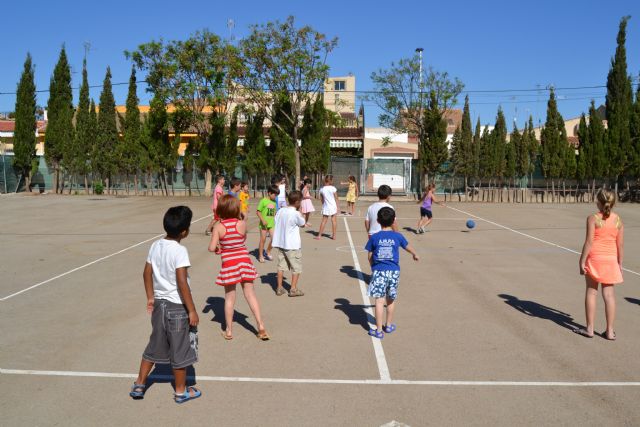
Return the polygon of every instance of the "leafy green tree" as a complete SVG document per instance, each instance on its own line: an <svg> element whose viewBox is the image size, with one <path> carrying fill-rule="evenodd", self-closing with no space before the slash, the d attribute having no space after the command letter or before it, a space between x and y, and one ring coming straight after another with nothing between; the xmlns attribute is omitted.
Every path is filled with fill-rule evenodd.
<svg viewBox="0 0 640 427"><path fill-rule="evenodd" d="M527 175L531 175L535 170L539 152L540 150L540 144L535 135L533 120L532 116L530 116L527 128L529 130L523 134L523 138L527 137L526 138L526 142L524 144L527 149L529 157L529 161L528 166Z"/></svg>
<svg viewBox="0 0 640 427"><path fill-rule="evenodd" d="M492 160L494 175L496 178L500 178L500 180L505 177L506 167L506 145L507 129L505 117L501 107L499 107L496 118L495 126L493 131L491 140L492 144Z"/></svg>
<svg viewBox="0 0 640 427"><path fill-rule="evenodd" d="M237 163L238 151L238 120L239 108L236 106L232 115L230 124L226 138L223 154L223 168L229 176L234 175Z"/></svg>
<svg viewBox="0 0 640 427"><path fill-rule="evenodd" d="M298 142L301 124L298 118L302 116L305 108L321 90L328 75L329 67L326 62L328 55L337 47L337 39L329 39L323 34L309 26L297 27L293 16L289 16L284 22L277 21L251 27L251 33L239 43L245 67L238 80L242 87L242 94L246 101L265 113L275 128L271 142L285 146L293 148L293 157L296 185L300 180L301 161L300 156L301 148ZM287 148L279 160L281 168L288 168L289 156ZM276 98L287 97L286 103Z"/></svg>
<svg viewBox="0 0 640 427"><path fill-rule="evenodd" d="M76 111L76 115L75 136L71 148L65 153L69 158L64 161L67 167L72 174L82 175L84 178L85 191L88 195L88 175L90 171L90 161L95 128L91 122L91 108L89 96L89 88L86 64L86 58L83 62L82 81L80 89L78 105Z"/></svg>
<svg viewBox="0 0 640 427"><path fill-rule="evenodd" d="M257 190L258 180L258 174L271 172L267 157L267 150L263 130L264 116L258 112L249 116L246 125L244 149L245 155L245 160L244 165L247 172L250 176L254 177L254 190Z"/></svg>
<svg viewBox="0 0 640 427"><path fill-rule="evenodd" d="M608 176L610 159L609 158L607 150L606 135L604 126L597 112L594 101L592 100L589 112L588 137L589 143L592 148L591 164L592 178L597 179L605 178Z"/></svg>
<svg viewBox="0 0 640 427"><path fill-rule="evenodd" d="M630 163L630 175L636 179L640 178L640 84L638 85L630 121L630 131L632 146L632 153L633 157Z"/></svg>
<svg viewBox="0 0 640 427"><path fill-rule="evenodd" d="M478 117L472 141L472 151L471 149L472 157L472 165L470 175L475 178L480 178L480 163L481 141L481 124L480 117Z"/></svg>
<svg viewBox="0 0 640 427"><path fill-rule="evenodd" d="M118 169L118 160L116 151L119 143L119 139L116 121L116 117L115 102L112 90L110 66L107 69L103 84L103 88L100 96L99 111L97 120L96 144L94 148L95 169L100 177L106 184L107 192L110 193L111 179Z"/></svg>
<svg viewBox="0 0 640 427"><path fill-rule="evenodd" d="M616 179L628 171L629 159L633 157L633 149L630 132L630 122L633 100L631 78L627 73L626 48L626 27L630 16L621 18L617 40L617 47L607 78L606 113L608 129L607 134L608 153L611 160L609 170L610 175Z"/></svg>
<svg viewBox="0 0 640 427"><path fill-rule="evenodd" d="M514 124L514 129L511 134L510 141L506 143L505 150L505 176L509 179L513 179L515 184L515 179L518 174L518 153L517 149L521 144L521 136L516 124Z"/></svg>
<svg viewBox="0 0 640 427"><path fill-rule="evenodd" d="M59 58L50 81L49 99L47 104L48 120L46 134L45 158L48 164L54 171L54 185L56 192L62 192L62 184L60 181L60 172L65 151L73 141L73 121L74 109L72 96L71 77L71 72L64 45L59 53Z"/></svg>
<svg viewBox="0 0 640 427"><path fill-rule="evenodd" d="M296 171L296 148L297 144L294 144L294 138L293 131L296 126L287 118L292 114L292 108L289 96L285 93L274 95L275 99L273 109L276 113L271 120L272 124L269 132L270 140L270 144L268 150L270 162L274 167L274 171L286 174Z"/></svg>
<svg viewBox="0 0 640 427"><path fill-rule="evenodd" d="M307 173L325 174L328 170L330 157L330 139L331 127L328 125L330 121L327 111L324 106L323 99L320 95L314 102L306 107L303 119L303 124L301 132L302 146L302 169Z"/></svg>
<svg viewBox="0 0 640 427"><path fill-rule="evenodd" d="M25 181L25 187L26 191L30 190L32 173L37 169L36 146L36 138L35 134L37 125L36 120L36 89L34 81L34 76L35 72L31 56L28 52L17 88L15 111L14 152L13 167L21 176Z"/></svg>
<svg viewBox="0 0 640 427"><path fill-rule="evenodd" d="M441 172L443 165L448 157L448 149L446 140L447 136L447 124L443 117L443 113L438 103L436 92L431 92L429 105L424 114L425 116L423 120L424 127L423 138L419 143L418 156L418 168L421 174L425 175L425 183L429 182L429 176Z"/></svg>
<svg viewBox="0 0 640 427"><path fill-rule="evenodd" d="M449 152L449 156L450 172L454 175L460 175L464 174L465 162L465 152L463 147L462 136L462 132L460 127L457 127L454 132L451 143L451 147Z"/></svg>
<svg viewBox="0 0 640 427"><path fill-rule="evenodd" d="M556 179L564 178L566 167L565 163L567 158L566 151L568 144L564 120L557 109L557 103L555 97L554 89L550 88L550 95L547 107L547 116L545 124L541 134L542 156L542 165L543 173L546 179L551 179L552 187L553 191Z"/></svg>
<svg viewBox="0 0 640 427"><path fill-rule="evenodd" d="M493 144L492 140L493 136L491 131L485 125L484 129L480 125L481 132L479 148L479 174L482 179L489 179L494 177L495 173L493 157Z"/></svg>
<svg viewBox="0 0 640 427"><path fill-rule="evenodd" d="M463 174L465 182L465 190L468 185L468 177L472 175L474 170L474 158L472 142L473 144L473 132L470 114L468 94L465 98L465 103L463 109L463 113L461 127L461 145L464 155L462 156L463 162L463 166L460 172Z"/></svg>
<svg viewBox="0 0 640 427"><path fill-rule="evenodd" d="M576 178L581 181L591 177L591 160L592 152L589 140L589 134L585 115L582 113L578 128L578 137L579 141L578 156L576 174Z"/></svg>
<svg viewBox="0 0 640 427"><path fill-rule="evenodd" d="M137 85L135 68L132 67L130 78L124 118L120 116L119 119L122 126L123 139L118 145L119 151L118 155L120 165L122 170L126 175L126 180L127 194L129 191L130 178L133 174L134 182L134 189L136 196L138 193L138 174L141 152L141 145L140 140L141 126L139 104L139 100L137 96Z"/></svg>

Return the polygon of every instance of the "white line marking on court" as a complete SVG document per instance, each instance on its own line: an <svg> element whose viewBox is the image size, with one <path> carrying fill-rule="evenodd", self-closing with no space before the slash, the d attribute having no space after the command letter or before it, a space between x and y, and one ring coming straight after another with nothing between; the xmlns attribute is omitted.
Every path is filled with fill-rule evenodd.
<svg viewBox="0 0 640 427"><path fill-rule="evenodd" d="M78 267L36 284L0 299L0 301L4 301L51 282L55 280L102 261L122 253L165 235L165 233L162 233L118 251L100 258ZM193 224L211 216L212 215L207 215L191 222Z"/></svg>
<svg viewBox="0 0 640 427"><path fill-rule="evenodd" d="M328 379L284 378L229 377L219 376L208 376L199 375L189 378L199 381L234 382L273 383L329 384L366 385L412 385L445 386L515 386L524 387L528 386L539 387L640 387L640 382L634 381L623 382L617 381L469 381L403 380L364 379L360 380ZM134 379L138 377L136 373L85 372L77 371L51 371L4 369L0 368L0 374L7 375L61 376L66 377L101 378L125 378ZM149 379L172 380L174 376L168 375L150 375Z"/></svg>
<svg viewBox="0 0 640 427"><path fill-rule="evenodd" d="M580 255L581 252L571 249L549 241L544 240L526 233L519 231L503 225L486 219L473 214L450 206L445 206L448 208L467 215L477 219L488 223L512 232L529 238L540 242L549 245L562 249L569 252ZM640 273L626 268L623 268L624 271L640 276Z"/></svg>
<svg viewBox="0 0 640 427"><path fill-rule="evenodd" d="M371 317L375 317L370 306L369 308L370 302L366 290L366 285L364 281L361 269L353 242L348 224L347 219L343 217L354 263L354 267L357 273L360 289L365 310ZM380 381L385 382L385 383L391 381L390 373L382 345L380 340L374 337L371 337L380 376ZM369 323L370 328L375 327L375 325Z"/></svg>

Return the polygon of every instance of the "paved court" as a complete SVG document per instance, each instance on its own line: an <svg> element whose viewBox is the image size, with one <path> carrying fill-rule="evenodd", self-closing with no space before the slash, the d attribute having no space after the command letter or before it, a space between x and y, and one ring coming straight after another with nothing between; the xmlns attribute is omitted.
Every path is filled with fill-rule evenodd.
<svg viewBox="0 0 640 427"><path fill-rule="evenodd" d="M590 205L452 203L434 209L435 221L424 236L403 231L422 259L416 264L404 253L397 313L398 330L380 342L366 335L369 305L363 298L364 283L369 275L362 215L369 203L359 202L356 217L339 217L338 241L314 241L311 233L303 232L303 268L300 285L307 295L301 298L275 297L275 263L255 263L262 278L255 285L272 342L261 342L254 337L254 322L243 298L238 299L234 340L226 343L220 335L223 318L223 289L213 284L221 261L206 250L208 239L203 232L208 220L210 200L203 198L130 198L20 195L0 197L0 385L4 391L0 404L2 425L175 425L187 421L197 425L325 425L378 426L394 420L411 425L639 425L640 384L640 289L640 210L636 204L617 208L625 223L625 283L616 288L618 307L617 342L581 338L570 330L583 324L583 278L578 275L578 255L583 241L585 217L595 209ZM143 401L132 401L127 395L150 331L141 273L150 243L162 235L162 216L167 207L186 203L195 211L191 235L183 242L190 251L192 290L200 315L200 359L192 373L204 397L181 406L174 404L166 369L160 367ZM414 228L418 209L415 203L395 201L401 227ZM248 249L257 248L256 220L251 216ZM604 310L600 299L595 330L604 329ZM467 233L464 223L474 217L478 227ZM318 215L312 218L313 230L319 225Z"/></svg>

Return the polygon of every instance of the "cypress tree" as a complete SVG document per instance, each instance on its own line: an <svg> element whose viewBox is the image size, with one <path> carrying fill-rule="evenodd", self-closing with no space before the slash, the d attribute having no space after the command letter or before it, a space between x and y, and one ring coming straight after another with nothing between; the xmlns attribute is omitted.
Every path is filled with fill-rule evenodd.
<svg viewBox="0 0 640 427"><path fill-rule="evenodd" d="M119 118L122 125L123 140L118 145L122 168L126 175L127 179L127 192L129 192L129 187L130 175L134 175L134 189L136 195L138 192L138 185L137 176L139 168L141 152L141 143L140 141L141 127L139 105L139 100L137 96L137 85L135 67L132 67L129 83L126 104L126 109L124 119Z"/></svg>
<svg viewBox="0 0 640 427"><path fill-rule="evenodd" d="M71 173L84 176L85 191L88 195L88 174L90 170L90 159L95 128L91 121L91 108L89 96L89 88L86 64L86 58L83 62L82 81L79 96L78 106L76 110L76 118L75 135L72 149L68 150L69 160L64 160Z"/></svg>
<svg viewBox="0 0 640 427"><path fill-rule="evenodd" d="M448 156L448 149L446 140L447 136L447 124L440 109L435 92L431 91L428 106L424 113L424 130L421 141L419 141L418 157L418 168L425 178L424 183L429 183L429 175L433 176L442 171L442 167Z"/></svg>
<svg viewBox="0 0 640 427"><path fill-rule="evenodd" d="M478 126L481 130L479 149L479 169L480 177L484 179L491 178L494 176L494 172L492 152L492 143L491 139L492 137L491 133L486 126L482 130L482 126Z"/></svg>
<svg viewBox="0 0 640 427"><path fill-rule="evenodd" d="M529 161L527 173L529 175L534 173L540 149L540 144L536 138L534 128L532 115L531 117L530 115L528 125L528 132L526 132L526 145L529 157Z"/></svg>
<svg viewBox="0 0 640 427"><path fill-rule="evenodd" d="M626 40L626 27L630 16L621 18L617 40L617 48L607 77L606 114L608 127L607 134L607 143L610 162L609 174L616 179L628 171L628 162L632 155L632 148L630 130L630 122L633 100L631 79L627 72L626 50L625 46Z"/></svg>
<svg viewBox="0 0 640 427"><path fill-rule="evenodd" d="M269 165L267 159L267 149L263 131L264 115L257 113L249 116L246 125L244 149L245 153L245 168L248 174L254 178L254 190L257 190L258 180L257 174L262 173L269 172Z"/></svg>
<svg viewBox="0 0 640 427"><path fill-rule="evenodd" d="M633 160L630 162L631 166L630 175L636 179L640 178L640 81L638 85L630 121L630 133L631 137Z"/></svg>
<svg viewBox="0 0 640 427"><path fill-rule="evenodd" d="M330 156L330 133L329 118L328 113L325 108L322 96L316 98L313 104L308 104L305 109L301 134L302 145L301 150L301 165L304 171L310 173L318 173L322 174L328 171Z"/></svg>
<svg viewBox="0 0 640 427"><path fill-rule="evenodd" d="M579 141L577 166L576 171L576 178L581 181L591 177L591 169L590 165L591 161L591 149L588 136L588 131L585 114L584 116L584 112L581 116L578 128L578 137Z"/></svg>
<svg viewBox="0 0 640 427"><path fill-rule="evenodd" d="M62 48L50 82L49 100L47 105L48 115L48 120L45 138L45 158L48 164L54 171L54 185L57 192L62 192L63 185L60 181L60 171L65 152L73 142L73 118L74 110L72 97L71 78L71 72L64 45Z"/></svg>
<svg viewBox="0 0 640 427"><path fill-rule="evenodd" d="M514 123L514 128L511 134L509 142L507 143L506 152L506 166L505 175L509 178L513 178L515 183L516 176L522 176L520 156L522 155L522 137L517 127Z"/></svg>
<svg viewBox="0 0 640 427"><path fill-rule="evenodd" d="M472 156L470 176L471 176L477 179L480 175L480 168L481 136L481 124L480 117L478 117L472 141L472 151L471 149Z"/></svg>
<svg viewBox="0 0 640 427"><path fill-rule="evenodd" d="M107 191L110 193L111 179L117 171L117 163L118 133L116 121L115 101L112 90L110 67L107 67L105 78L103 82L103 88L100 96L99 111L97 119L97 130L95 152L94 157L96 161L95 169L106 183Z"/></svg>
<svg viewBox="0 0 640 427"><path fill-rule="evenodd" d="M36 149L36 138L35 134L37 125L36 120L36 89L34 81L34 69L31 56L28 52L21 77L17 87L15 110L14 149L13 167L21 176L25 181L25 190L30 191L32 173L37 168Z"/></svg>
<svg viewBox="0 0 640 427"><path fill-rule="evenodd" d="M469 101L468 94L465 98L465 103L463 109L463 113L461 127L461 145L463 152L463 161L464 165L461 172L464 176L465 184L465 192L468 185L468 177L472 175L474 170L473 137L473 132L470 114Z"/></svg>
<svg viewBox="0 0 640 427"><path fill-rule="evenodd" d="M453 137L451 143L451 148L449 153L450 157L450 172L454 175L463 175L465 166L465 159L464 157L466 153L464 151L462 139L462 132L460 127L457 127L454 132Z"/></svg>
<svg viewBox="0 0 640 427"><path fill-rule="evenodd" d="M588 138L592 150L591 161L591 166L592 178L597 179L602 179L607 177L609 169L609 159L607 151L605 128L596 110L594 101L592 101L589 111Z"/></svg>
<svg viewBox="0 0 640 427"><path fill-rule="evenodd" d="M495 126L492 135L491 141L493 145L492 158L493 169L495 177L502 179L505 175L506 169L506 143L507 129L505 117L501 107L499 107L496 118Z"/></svg>
<svg viewBox="0 0 640 427"><path fill-rule="evenodd" d="M542 161L543 173L546 179L551 179L552 185L552 189L554 189L556 179L563 178L566 170L565 163L567 156L566 152L568 143L564 121L557 109L557 105L553 88L551 88L550 95L547 107L547 116L545 124L541 134L542 156Z"/></svg>
<svg viewBox="0 0 640 427"><path fill-rule="evenodd" d="M223 161L224 169L229 176L233 176L236 168L238 152L238 116L239 112L237 106L232 114L228 132L225 142L223 157Z"/></svg>
<svg viewBox="0 0 640 427"><path fill-rule="evenodd" d="M275 101L273 122L279 124L280 128L272 125L269 132L270 138L270 143L268 151L270 155L270 162L274 167L274 171L286 174L292 173L295 169L295 145L292 137L294 126L286 116L291 116L291 104L287 94L280 94L275 96Z"/></svg>

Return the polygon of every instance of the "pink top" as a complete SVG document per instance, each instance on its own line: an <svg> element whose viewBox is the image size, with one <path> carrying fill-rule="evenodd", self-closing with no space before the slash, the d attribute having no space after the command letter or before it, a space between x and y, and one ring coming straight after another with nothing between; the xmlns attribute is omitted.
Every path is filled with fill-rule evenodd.
<svg viewBox="0 0 640 427"><path fill-rule="evenodd" d="M221 185L216 185L214 191L212 205L211 207L213 212L215 213L218 203L218 199L223 195L224 191Z"/></svg>

